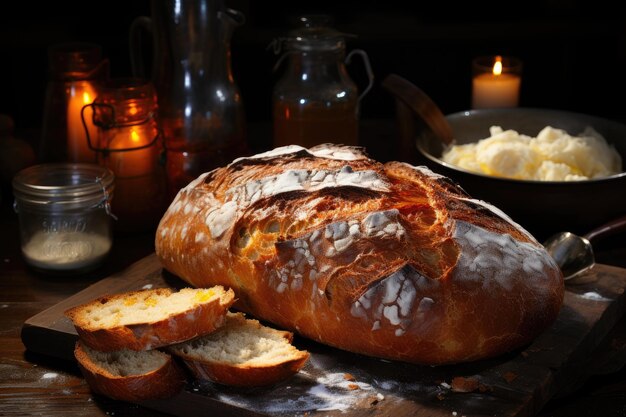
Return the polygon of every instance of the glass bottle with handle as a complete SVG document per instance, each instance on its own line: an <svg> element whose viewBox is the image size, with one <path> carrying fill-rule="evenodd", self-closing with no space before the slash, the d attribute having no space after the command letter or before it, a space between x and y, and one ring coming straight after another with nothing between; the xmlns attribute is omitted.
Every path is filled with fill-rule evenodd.
<svg viewBox="0 0 626 417"><path fill-rule="evenodd" d="M323 15L307 15L300 18L300 26L289 33L288 37L277 42L280 47L285 46L285 51L277 62L275 69L285 60L287 61L283 75L277 82L273 91L273 143L275 147L296 144L306 147L328 142L349 145L358 145L358 133L360 102L372 87L374 78L367 54L363 50L355 49L346 55L346 35L330 27L330 17ZM348 73L346 66L356 54L363 59L369 82L367 86L359 95L356 85Z"/></svg>

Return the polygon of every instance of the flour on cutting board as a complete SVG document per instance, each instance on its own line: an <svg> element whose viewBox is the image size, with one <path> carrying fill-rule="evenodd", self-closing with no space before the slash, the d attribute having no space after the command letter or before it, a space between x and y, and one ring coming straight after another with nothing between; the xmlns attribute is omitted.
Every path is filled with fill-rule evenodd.
<svg viewBox="0 0 626 417"><path fill-rule="evenodd" d="M316 384L312 385L306 392L299 396L297 400L273 401L267 404L266 411L278 413L283 412L303 410L318 410L322 411L339 410L346 410L351 408L356 401L369 395L374 390L370 384L356 382L352 383L346 380L343 373L331 373L315 379ZM350 384L354 384L354 388L350 389Z"/></svg>
<svg viewBox="0 0 626 417"><path fill-rule="evenodd" d="M331 365L328 358L313 355L311 362L295 376L289 380L269 388L253 389L246 391L236 388L231 389L206 381L194 381L192 386L193 392L201 392L222 402L242 409L253 410L259 413L274 416L299 416L314 412L333 412L346 413L374 408L383 402L398 401L398 395L405 394L432 397L443 391L436 383L428 387L417 382L405 382L384 378L373 378L369 375L365 376L350 367L338 367Z"/></svg>
<svg viewBox="0 0 626 417"><path fill-rule="evenodd" d="M198 388L203 391L208 391L222 402L241 408L255 410L259 412L279 415L317 411L344 411L357 408L357 404L365 402L374 403L384 400L385 396L369 384L364 382L346 380L343 372L331 373L315 378L302 370L298 376L288 383L274 387L268 395L267 391L261 395L247 394L235 391L229 392L219 388L208 382L199 382Z"/></svg>
<svg viewBox="0 0 626 417"><path fill-rule="evenodd" d="M610 299L605 297L598 293L593 291L589 291L579 295L583 298L598 301L610 301Z"/></svg>

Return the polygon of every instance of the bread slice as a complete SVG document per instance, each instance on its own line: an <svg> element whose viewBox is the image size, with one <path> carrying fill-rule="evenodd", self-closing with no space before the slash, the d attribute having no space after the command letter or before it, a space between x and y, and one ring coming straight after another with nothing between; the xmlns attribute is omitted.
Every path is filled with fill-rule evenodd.
<svg viewBox="0 0 626 417"><path fill-rule="evenodd" d="M103 352L94 350L78 341L75 346L74 353L84 378L93 391L111 398L124 401L140 401L149 399L166 398L174 395L181 390L185 382L185 376L183 372L176 364L171 356L158 350L142 351L135 351L126 349L112 352Z"/></svg>
<svg viewBox="0 0 626 417"><path fill-rule="evenodd" d="M310 356L308 352L299 350L291 344L293 337L291 332L273 329L262 325L259 321L247 318L241 313L229 313L221 327L212 333L168 348L171 353L180 357L196 378L213 381L225 385L244 387L249 387L270 385L286 379L299 371L305 364Z"/></svg>
<svg viewBox="0 0 626 417"><path fill-rule="evenodd" d="M72 321L82 342L93 349L106 352L128 349L137 351L154 349L194 338L211 332L220 326L229 308L235 301L234 292L221 286L214 286L210 288L184 288L179 291L166 288L143 290L102 297L85 304L69 309L65 313Z"/></svg>

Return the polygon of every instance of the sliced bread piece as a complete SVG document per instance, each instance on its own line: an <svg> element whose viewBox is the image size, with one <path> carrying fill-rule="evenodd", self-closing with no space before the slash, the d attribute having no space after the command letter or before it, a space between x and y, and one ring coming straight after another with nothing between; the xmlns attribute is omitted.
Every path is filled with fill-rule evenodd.
<svg viewBox="0 0 626 417"><path fill-rule="evenodd" d="M273 329L262 325L259 321L247 318L241 313L228 313L222 326L213 333L185 342L168 347L168 351L180 357L197 379L209 380L225 385L247 387L270 385L286 379L299 371L305 364L310 356L308 352L299 350L291 344L293 337L291 332Z"/></svg>
<svg viewBox="0 0 626 417"><path fill-rule="evenodd" d="M110 352L103 352L92 349L78 341L75 346L74 353L81 371L92 391L114 399L125 401L140 401L149 399L166 398L174 395L181 390L185 382L184 372L177 366L171 356L158 350L142 351L135 351L126 349Z"/></svg>
<svg viewBox="0 0 626 417"><path fill-rule="evenodd" d="M82 342L93 349L105 352L127 349L139 351L153 349L187 340L213 331L222 324L225 315L235 300L234 292L221 286L216 286L209 288L184 288L177 292L169 288L149 289L102 297L85 304L68 309L65 313L72 321Z"/></svg>

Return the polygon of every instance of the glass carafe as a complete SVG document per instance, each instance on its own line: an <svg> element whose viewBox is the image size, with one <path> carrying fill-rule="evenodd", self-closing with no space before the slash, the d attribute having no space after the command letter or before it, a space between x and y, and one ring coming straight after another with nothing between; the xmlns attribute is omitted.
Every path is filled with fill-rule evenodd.
<svg viewBox="0 0 626 417"><path fill-rule="evenodd" d="M157 92L159 108L159 122L164 134L166 153L166 166L171 197L182 187L202 173L231 162L234 158L247 153L245 117L241 94L232 74L230 44L233 30L244 22L244 16L236 11L224 8L222 0L152 0L151 5L151 17L138 17L131 27L131 56L135 76L145 77L141 56L141 28L149 29L153 35L153 50L152 79Z"/></svg>
<svg viewBox="0 0 626 417"><path fill-rule="evenodd" d="M277 63L277 67L283 60L287 61L283 76L277 82L273 91L273 132L274 146L282 146L296 144L306 147L328 142L349 145L357 145L360 105L360 101L373 84L373 74L365 51L355 49L346 56L346 35L335 30L329 26L330 17L326 16L302 16L300 20L301 26L289 33L288 37L281 41L286 50ZM357 86L349 76L346 65L356 53L360 55L364 61L369 80L369 84L359 96Z"/></svg>

